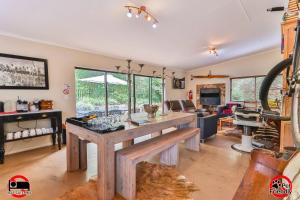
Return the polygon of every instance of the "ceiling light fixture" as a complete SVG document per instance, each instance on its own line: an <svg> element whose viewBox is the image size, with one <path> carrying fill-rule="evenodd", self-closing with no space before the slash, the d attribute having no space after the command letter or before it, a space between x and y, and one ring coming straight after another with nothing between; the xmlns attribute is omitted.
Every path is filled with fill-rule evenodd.
<svg viewBox="0 0 300 200"><path fill-rule="evenodd" d="M210 47L209 49L209 53L215 56L219 56L219 55L216 48L214 47Z"/></svg>
<svg viewBox="0 0 300 200"><path fill-rule="evenodd" d="M138 7L134 6L126 6L124 7L128 10L127 15L130 18L132 18L132 15L135 14L136 18L139 18L142 14L146 20L150 22L152 22L152 26L155 30L156 27L157 29L158 21L152 14L148 12L145 6Z"/></svg>
<svg viewBox="0 0 300 200"><path fill-rule="evenodd" d="M149 16L146 17L147 21L151 21L152 17L151 19L151 16L147 15Z"/></svg>
<svg viewBox="0 0 300 200"><path fill-rule="evenodd" d="M129 7L127 14L127 17L131 18L132 16L132 11Z"/></svg>

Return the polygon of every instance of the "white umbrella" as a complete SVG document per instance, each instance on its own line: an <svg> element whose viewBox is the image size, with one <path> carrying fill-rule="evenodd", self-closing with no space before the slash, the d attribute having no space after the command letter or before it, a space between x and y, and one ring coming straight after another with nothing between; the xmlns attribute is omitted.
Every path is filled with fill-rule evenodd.
<svg viewBox="0 0 300 200"><path fill-rule="evenodd" d="M80 81L95 83L104 83L105 78L104 75L100 75L102 76L89 77L89 78L80 79ZM112 75L108 74L107 77L107 82L111 84L127 85L127 82L118 78L117 78Z"/></svg>

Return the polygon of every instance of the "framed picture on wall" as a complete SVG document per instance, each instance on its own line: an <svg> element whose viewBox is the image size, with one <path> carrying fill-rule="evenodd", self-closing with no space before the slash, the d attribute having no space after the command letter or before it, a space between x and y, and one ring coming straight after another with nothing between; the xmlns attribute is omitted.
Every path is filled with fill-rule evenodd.
<svg viewBox="0 0 300 200"><path fill-rule="evenodd" d="M173 88L176 89L185 89L185 78L180 79L176 78L173 78Z"/></svg>
<svg viewBox="0 0 300 200"><path fill-rule="evenodd" d="M36 89L45 90L49 89L48 70L48 63L46 59L28 57L15 55L5 54L0 54L0 89Z"/></svg>

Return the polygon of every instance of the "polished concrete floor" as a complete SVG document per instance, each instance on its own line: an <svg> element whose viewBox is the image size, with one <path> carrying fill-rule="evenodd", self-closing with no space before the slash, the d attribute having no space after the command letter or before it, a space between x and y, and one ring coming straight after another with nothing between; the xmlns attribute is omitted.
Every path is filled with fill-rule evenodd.
<svg viewBox="0 0 300 200"><path fill-rule="evenodd" d="M32 193L32 195L21 199L44 200L54 200L65 192L74 187L84 183L92 176L96 175L96 146L92 144L88 144L88 170L71 173L66 173L66 153L64 147L60 152L53 147L49 147L7 156L5 164L0 166L0 200L10 199L14 199L7 194L7 186L9 178L16 175L24 175L29 179ZM181 148L180 153L180 162L178 168L179 171L198 186L200 190L193 194L194 200L231 200L241 180L249 162L249 155L240 153L235 151L230 148L231 144L239 142L239 139L219 135L214 138L201 145L201 152L192 152ZM157 158L152 159L157 160Z"/></svg>

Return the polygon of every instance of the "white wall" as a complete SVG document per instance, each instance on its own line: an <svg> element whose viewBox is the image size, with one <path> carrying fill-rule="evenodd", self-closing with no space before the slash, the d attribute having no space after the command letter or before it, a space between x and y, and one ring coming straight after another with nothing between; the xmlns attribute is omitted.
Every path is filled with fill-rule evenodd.
<svg viewBox="0 0 300 200"><path fill-rule="evenodd" d="M48 59L49 80L50 88L49 90L0 90L0 101L4 101L9 100L16 101L18 96L30 101L35 98L42 99L50 99L54 101L54 107L63 111L63 118L75 116L75 98L74 85L75 81L74 74L74 66L81 66L104 70L116 71L114 66L119 65L126 65L126 61L124 60L112 58L90 53L44 44L4 36L0 36L0 52L3 53L42 58ZM11 153L33 148L47 144L50 144L50 137L48 138L43 137L30 140L19 141L6 144L6 153ZM172 89L171 80L166 80L166 97L169 99L182 99L185 94L185 90L176 90ZM153 70L160 72L162 68L146 65L145 66L143 72L144 75L151 75ZM69 98L65 98L62 92L65 84L69 84L72 86ZM5 127L6 131L12 131L16 128L13 124ZM176 76L180 77L184 77L184 72L176 70ZM34 126L34 122L29 123L22 123L22 126L30 127ZM137 63L133 63L133 68L138 68ZM45 123L40 123L40 126L44 126ZM174 70L170 70L170 74Z"/></svg>
<svg viewBox="0 0 300 200"><path fill-rule="evenodd" d="M207 75L211 69L212 74L221 75L229 75L231 78L236 77L250 76L259 75L266 75L271 68L276 64L282 60L282 56L280 53L280 48L271 50L256 54L228 61L215 65L191 70L186 73L187 84L186 91L192 90L194 95L196 94L196 85L201 84L205 84L226 83L226 102L230 102L230 78L218 79L197 79L191 80L191 75ZM195 101L195 97L192 99Z"/></svg>

